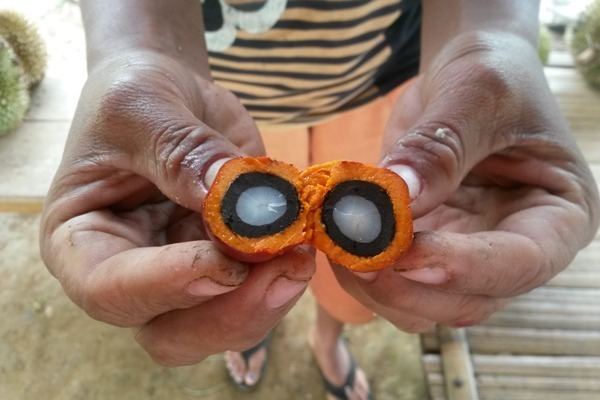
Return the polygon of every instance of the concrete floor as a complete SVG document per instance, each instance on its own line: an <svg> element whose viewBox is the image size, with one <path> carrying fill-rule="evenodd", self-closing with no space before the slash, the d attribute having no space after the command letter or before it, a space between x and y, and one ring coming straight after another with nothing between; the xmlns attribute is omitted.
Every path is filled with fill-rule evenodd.
<svg viewBox="0 0 600 400"><path fill-rule="evenodd" d="M39 258L37 244L39 215L0 214L0 313L2 320L0 327L0 399L42 399L97 400L120 399L184 399L198 397L214 400L239 399L323 399L324 392L316 365L306 343L306 327L312 322L314 301L308 292L277 329L272 341L269 367L259 390L251 393L239 393L229 384L221 358L217 357L198 366L172 369L158 366L137 346L129 330L114 327L92 320L68 300L59 284L47 271ZM348 328L347 338L358 361L370 378L377 400L421 400L427 397L420 357L419 337L401 333L382 319L368 325ZM210 387L210 383L218 385L215 392L203 390Z"/></svg>

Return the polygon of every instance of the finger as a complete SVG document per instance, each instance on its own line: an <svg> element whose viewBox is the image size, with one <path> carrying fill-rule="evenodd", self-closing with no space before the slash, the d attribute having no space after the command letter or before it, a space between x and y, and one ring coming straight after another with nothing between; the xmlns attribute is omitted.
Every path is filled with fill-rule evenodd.
<svg viewBox="0 0 600 400"><path fill-rule="evenodd" d="M479 296L448 293L429 286L409 280L391 269L385 269L366 279L341 268L336 268L336 275L344 288L356 298L376 313L392 323L401 330L414 333L421 333L430 329L437 323L454 326L469 326L482 322L501 307L502 302L487 296Z"/></svg>
<svg viewBox="0 0 600 400"><path fill-rule="evenodd" d="M506 115L512 115L519 110L520 100L511 95L507 82L492 68L481 64L464 62L452 64L436 74L430 73L407 91L422 104L422 109L410 108L406 110L396 108L387 129L386 136L397 138L382 162L383 166L391 168L405 179L411 190L413 216L420 217L435 208L456 191L468 171L485 157L509 145L509 135L494 135L498 126L506 120ZM481 88L473 90L472 81L480 82ZM420 90L420 96L413 94L414 90ZM406 124L411 121L415 122L407 129ZM499 97L498 93L506 94Z"/></svg>
<svg viewBox="0 0 600 400"><path fill-rule="evenodd" d="M470 166L466 159L463 141L458 131L438 123L420 125L412 129L399 140L385 158L381 165L394 171L404 179L408 186L412 201L411 206L413 216L417 218L426 214L441 204L456 191Z"/></svg>
<svg viewBox="0 0 600 400"><path fill-rule="evenodd" d="M136 339L145 350L158 362L165 365L181 365L194 363L211 354L228 350L241 351L251 347L264 338L268 333L287 313L304 291L314 272L314 258L301 248L296 248L275 259L252 266L250 274L242 286L234 291L217 297L201 305L185 309L176 310L163 314L141 327L136 333Z"/></svg>
<svg viewBox="0 0 600 400"><path fill-rule="evenodd" d="M209 82L197 79L177 63L160 57L147 59L147 55L133 55L129 67L117 71L100 81L90 83L75 119L73 132L77 134L68 145L67 155L73 154L79 156L71 162L80 166L82 158L103 165L109 160L113 168L133 172L144 177L156 186L173 201L198 212L206 190L204 179L208 167L214 162L222 158L239 156L243 154L265 154L259 133L251 117L233 94ZM86 103L98 106L91 118ZM107 196L102 198L107 205L116 200ZM167 71L171 79L166 79L163 71ZM100 150L97 143L104 144L105 148ZM101 203L94 208L103 208ZM89 143L96 144L92 149Z"/></svg>
<svg viewBox="0 0 600 400"><path fill-rule="evenodd" d="M410 280L422 283L450 293L491 296L496 298L511 297L527 292L550 279L558 271L550 264L551 256L534 241L525 235L506 231L484 232L469 234L462 234L447 232L426 232L416 233L413 247L391 269Z"/></svg>
<svg viewBox="0 0 600 400"><path fill-rule="evenodd" d="M167 126L154 131L147 132L156 146L144 146L142 151L135 150L136 157L135 165L139 168L137 172L151 180L159 189L177 203L195 211L200 211L202 201L214 177L214 168L210 169L213 164L222 165L224 160L242 155L246 149L239 148L230 140L240 136L239 131L244 131L246 139L253 137L252 143L260 143L258 130L244 111L240 109L238 115L230 117L237 121L235 126L223 125L217 130L198 119L188 110L181 108L170 108L162 106L164 114L160 117ZM229 102L237 104L237 100L232 97ZM235 108L228 104L227 108Z"/></svg>
<svg viewBox="0 0 600 400"><path fill-rule="evenodd" d="M53 243L61 252L58 258L68 261L61 264L61 269L55 271L70 297L93 318L118 326L139 326L158 315L176 308L187 308L204 302L213 297L238 288L248 276L248 267L223 255L208 241L193 241L162 246L138 248L136 244L127 239L125 235L118 237L111 232L90 230L101 228L99 219L94 223L87 221L79 223L75 220L60 227L53 236ZM50 264L59 264L58 260L51 260Z"/></svg>

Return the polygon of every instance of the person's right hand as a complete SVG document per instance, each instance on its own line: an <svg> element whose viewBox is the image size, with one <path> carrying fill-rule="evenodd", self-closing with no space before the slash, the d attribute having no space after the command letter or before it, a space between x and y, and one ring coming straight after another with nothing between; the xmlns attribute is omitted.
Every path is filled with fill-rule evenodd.
<svg viewBox="0 0 600 400"><path fill-rule="evenodd" d="M301 247L265 263L249 266L226 257L215 248L204 231L200 210L210 179L209 167L220 159L243 154L262 155L264 151L258 132L250 117L232 94L186 68L175 59L149 51L140 51L112 57L95 65L83 90L60 167L51 186L42 218L41 254L49 270L61 283L67 295L93 318L118 326L134 328L136 340L158 363L171 366L195 363L211 354L228 350L242 350L258 342L288 311L304 290L314 270L314 260Z"/></svg>

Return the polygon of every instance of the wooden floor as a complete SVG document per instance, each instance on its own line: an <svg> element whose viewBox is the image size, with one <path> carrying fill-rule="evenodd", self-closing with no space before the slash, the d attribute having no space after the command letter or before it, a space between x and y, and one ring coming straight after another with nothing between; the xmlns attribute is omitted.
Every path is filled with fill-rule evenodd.
<svg viewBox="0 0 600 400"><path fill-rule="evenodd" d="M443 329L422 336L424 353L423 360L428 379L432 400L470 400L599 400L600 394L600 234L594 241L576 257L571 266L546 285L516 299L480 326L457 330ZM591 90L567 61L561 65L546 68L548 81L563 111L600 186L600 91Z"/></svg>

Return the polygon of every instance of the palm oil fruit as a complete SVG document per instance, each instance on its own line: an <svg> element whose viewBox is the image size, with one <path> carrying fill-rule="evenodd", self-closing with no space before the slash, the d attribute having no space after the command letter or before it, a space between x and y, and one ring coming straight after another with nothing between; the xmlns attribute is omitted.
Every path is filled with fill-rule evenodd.
<svg viewBox="0 0 600 400"><path fill-rule="evenodd" d="M263 157L259 158L238 158L225 163L219 172L204 202L203 211L206 226L213 237L226 254L243 261L263 261L283 252L291 246L307 243L324 252L331 261L355 271L374 271L388 266L400 257L411 245L413 234L408 190L402 178L389 170L349 161L335 161L310 167L302 171L289 164Z"/></svg>
<svg viewBox="0 0 600 400"><path fill-rule="evenodd" d="M325 253L331 261L355 271L365 272L378 270L390 265L406 252L412 243L413 232L408 189L403 179L392 171L357 162L347 161L333 161L328 163L312 166L301 172L300 177L303 189L303 196L313 204L313 211L307 224L310 228L310 244Z"/></svg>
<svg viewBox="0 0 600 400"><path fill-rule="evenodd" d="M203 215L205 226L223 252L241 261L250 262L258 262L265 261L283 252L289 248L304 242L304 222L307 210L300 203L300 188L296 186L299 171L292 165L264 157L256 158L247 157L231 159L224 164L219 171L205 199L203 206Z"/></svg>

